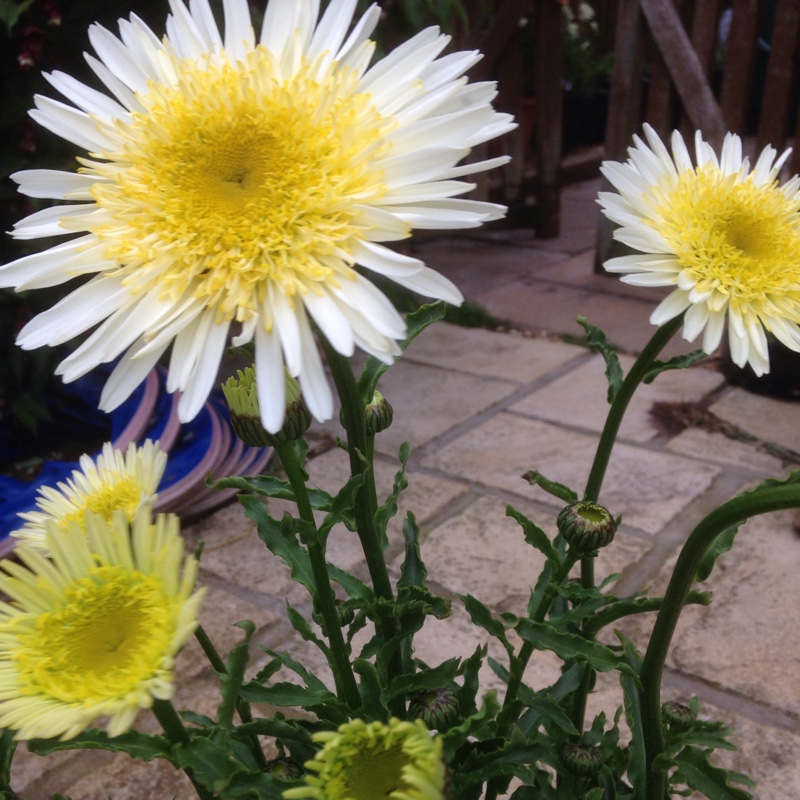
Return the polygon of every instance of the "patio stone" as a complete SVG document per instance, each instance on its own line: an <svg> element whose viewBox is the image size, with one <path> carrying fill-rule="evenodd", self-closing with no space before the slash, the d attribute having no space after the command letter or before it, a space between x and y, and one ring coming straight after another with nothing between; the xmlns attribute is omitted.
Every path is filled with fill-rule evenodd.
<svg viewBox="0 0 800 800"><path fill-rule="evenodd" d="M562 424L602 432L609 406L607 402L608 382L605 373L605 363L601 355L596 355L588 362L580 364L566 374L513 405L510 410ZM649 414L655 402L675 402L696 403L724 384L724 377L716 371L695 367L687 369L667 371L658 376L652 384L640 384L630 402L619 434L620 438L640 442L652 440L658 435L658 429ZM623 356L620 360L623 371L626 376L634 362L632 358Z"/></svg>
<svg viewBox="0 0 800 800"><path fill-rule="evenodd" d="M570 485L579 493L589 473L596 445L596 438L542 422L506 413L500 413L422 460L425 466L487 486L523 494L545 503L564 504L541 490L532 488L519 476L531 469L536 469L549 479ZM641 449L620 442L612 454L601 502L616 515L622 514L626 523L649 533L657 533L694 498L706 491L720 471L718 467L671 454Z"/></svg>

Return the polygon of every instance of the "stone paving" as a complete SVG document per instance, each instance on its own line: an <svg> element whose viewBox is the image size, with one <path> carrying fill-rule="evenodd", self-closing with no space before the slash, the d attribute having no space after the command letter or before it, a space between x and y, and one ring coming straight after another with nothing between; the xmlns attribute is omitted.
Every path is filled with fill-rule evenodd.
<svg viewBox="0 0 800 800"><path fill-rule="evenodd" d="M495 610L522 612L542 560L504 511L509 503L551 532L559 503L519 477L530 468L582 490L605 412L605 382L601 360L587 349L555 338L554 333L580 334L573 317L583 312L629 352L641 346L653 330L646 321L655 299L593 272L592 197L596 183L570 187L565 195L565 234L558 240L540 243L525 231L426 242L419 248L430 265L447 272L489 311L526 329L526 333L467 329L439 323L422 334L380 384L395 409L395 424L376 440L379 494L390 490L400 443L412 445L408 487L390 529L390 558L395 575L401 558L400 520L412 509L422 530L422 552L435 590L447 595L469 591ZM791 451L800 451L800 404L753 395L728 384L711 363L664 374L635 397L611 461L602 501L624 519L618 537L598 558L598 576L619 572L617 593L663 589L681 542L704 514L735 493L791 469ZM734 724L739 752L718 754L720 762L750 774L758 783L755 796L764 800L796 800L800 795L800 628L792 623L799 600L800 544L788 511L748 522L705 586L715 593L710 608L689 607L677 631L665 678L665 695L674 699L700 696L702 714ZM289 579L285 568L259 542L236 503L185 527L189 543L205 542L200 580L209 588L201 620L223 651L239 638L233 622L246 618L256 622L258 643L320 661L295 635L285 619L285 602L307 610L308 598ZM192 797L187 781L165 764L133 765L126 756L97 752L21 758L15 769L16 790L27 800L41 800L59 791L75 800ZM429 663L470 654L485 637L456 606L452 619L429 623L418 638L418 655ZM193 643L179 656L176 705L214 713L216 684ZM333 491L347 478L347 458L341 450L323 446L342 431L332 422L312 429L319 454L307 465L313 483ZM650 412L657 402L694 404L727 425L666 429ZM335 528L329 539L329 560L366 577L354 535ZM613 709L620 698L611 679L602 675L589 710ZM557 663L546 655L531 664L528 677L536 685L557 675ZM652 620L625 624L625 633L642 642ZM146 729L156 726L147 713L139 721ZM497 685L487 673L484 686ZM255 665L267 657L256 652ZM281 503L270 506L280 516Z"/></svg>

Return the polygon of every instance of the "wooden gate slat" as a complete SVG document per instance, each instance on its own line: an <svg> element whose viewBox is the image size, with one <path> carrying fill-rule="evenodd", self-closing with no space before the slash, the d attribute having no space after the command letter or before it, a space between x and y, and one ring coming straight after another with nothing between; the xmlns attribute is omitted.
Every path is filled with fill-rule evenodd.
<svg viewBox="0 0 800 800"><path fill-rule="evenodd" d="M725 125L720 108L709 86L696 53L675 8L669 0L640 0L640 5L663 59L669 70L685 109L694 126L702 130L705 136L713 142L721 141L725 132Z"/></svg>
<svg viewBox="0 0 800 800"><path fill-rule="evenodd" d="M771 48L766 77L766 85L758 130L758 152L769 143L779 150L783 149L788 130L790 110L789 100L796 71L794 58L798 41L798 26L800 22L800 0L778 0L776 12L776 22L772 37Z"/></svg>
<svg viewBox="0 0 800 800"><path fill-rule="evenodd" d="M759 0L734 0L732 18L724 64L724 73L720 101L723 115L729 130L743 133L745 128L752 75L754 65L758 31Z"/></svg>

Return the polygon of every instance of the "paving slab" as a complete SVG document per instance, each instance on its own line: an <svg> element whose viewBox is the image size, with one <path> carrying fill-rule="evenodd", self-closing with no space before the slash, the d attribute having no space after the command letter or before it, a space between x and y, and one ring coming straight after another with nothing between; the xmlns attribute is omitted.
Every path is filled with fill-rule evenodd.
<svg viewBox="0 0 800 800"><path fill-rule="evenodd" d="M800 453L800 403L794 401L782 400L752 393L738 388L732 388L709 408L717 416L766 441L780 444Z"/></svg>
<svg viewBox="0 0 800 800"><path fill-rule="evenodd" d="M500 413L421 460L424 466L440 470L448 475L531 497L535 491L535 500L560 506L562 502L540 490L531 488L520 476L531 469L539 470L546 478L571 486L580 496L588 476L596 447L596 437L509 413ZM719 467L671 454L618 443L612 454L603 491L600 500L616 515L622 515L627 524L649 533L657 533L692 501L708 489L720 471Z"/></svg>
<svg viewBox="0 0 800 800"><path fill-rule="evenodd" d="M443 323L431 326L413 341L406 352L405 359L453 371L461 371L485 377L492 377L515 383L529 383L575 360L587 355L587 350L579 346L543 339L526 338L518 334L459 327L454 325Z"/></svg>
<svg viewBox="0 0 800 800"><path fill-rule="evenodd" d="M604 359L599 354L590 360L577 366L561 377L511 406L511 410L562 424L601 432L605 423L609 407L607 402L608 384ZM640 384L629 405L619 435L621 439L644 442L654 439L660 431L649 413L656 402L675 402L698 403L725 383L724 377L718 372L700 367L693 368L667 371L658 376L652 384ZM633 358L624 355L619 361L626 375L634 362Z"/></svg>

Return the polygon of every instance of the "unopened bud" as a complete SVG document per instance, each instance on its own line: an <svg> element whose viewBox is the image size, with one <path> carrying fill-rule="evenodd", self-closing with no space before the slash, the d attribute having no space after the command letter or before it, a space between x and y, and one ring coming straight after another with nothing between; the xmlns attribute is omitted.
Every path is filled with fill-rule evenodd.
<svg viewBox="0 0 800 800"><path fill-rule="evenodd" d="M266 763L263 771L278 779L287 781L300 779L305 773L301 765L293 759L286 757L272 759Z"/></svg>
<svg viewBox="0 0 800 800"><path fill-rule="evenodd" d="M612 541L616 532L617 523L608 510L596 503L588 501L579 501L564 508L560 513L557 519L558 530L570 546L580 553L588 553L607 545Z"/></svg>
<svg viewBox="0 0 800 800"><path fill-rule="evenodd" d="M592 745L579 742L567 744L561 751L561 758L568 770L574 774L581 776L590 776L599 772L604 764L604 760L598 748Z"/></svg>
<svg viewBox="0 0 800 800"><path fill-rule="evenodd" d="M460 720L460 704L457 692L447 687L442 687L421 692L412 697L409 704L409 713L415 718L421 719L429 729L440 731L446 730Z"/></svg>
<svg viewBox="0 0 800 800"><path fill-rule="evenodd" d="M661 711L663 720L673 727L678 728L686 728L696 717L694 710L687 706L673 701L668 701L662 705Z"/></svg>
<svg viewBox="0 0 800 800"><path fill-rule="evenodd" d="M229 407L232 426L237 436L247 445L257 447L289 442L301 437L311 424L311 416L302 397L298 382L285 371L285 386L286 408L282 429L272 435L262 425L258 398L255 371L251 366L243 370L238 370L237 375L230 378L221 386Z"/></svg>
<svg viewBox="0 0 800 800"><path fill-rule="evenodd" d="M370 402L366 404L364 412L365 416L365 427L368 435L374 435L384 430L390 426L393 420L393 408L379 390L375 390ZM343 409L340 413L340 421L345 425Z"/></svg>

